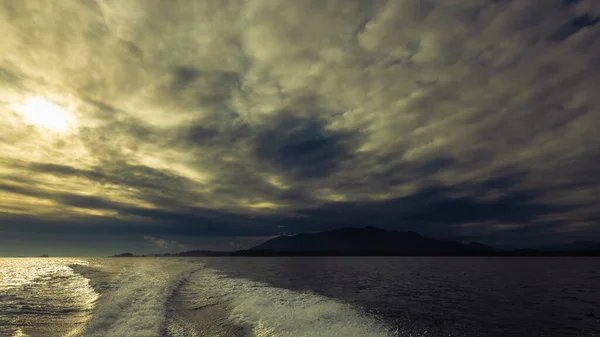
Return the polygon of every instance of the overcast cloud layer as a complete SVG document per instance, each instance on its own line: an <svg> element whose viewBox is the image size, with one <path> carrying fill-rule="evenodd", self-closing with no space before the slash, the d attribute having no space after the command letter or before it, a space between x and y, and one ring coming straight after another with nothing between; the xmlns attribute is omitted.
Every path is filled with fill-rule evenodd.
<svg viewBox="0 0 600 337"><path fill-rule="evenodd" d="M236 236L249 237L367 225L415 231L429 235L502 244L540 243L599 236L600 156L600 0L529 0L401 0L211 1L105 0L23 1L0 0L0 233L27 233L115 235L171 244L175 237ZM32 99L50 102L72 114L60 132L23 116L18 108Z"/></svg>

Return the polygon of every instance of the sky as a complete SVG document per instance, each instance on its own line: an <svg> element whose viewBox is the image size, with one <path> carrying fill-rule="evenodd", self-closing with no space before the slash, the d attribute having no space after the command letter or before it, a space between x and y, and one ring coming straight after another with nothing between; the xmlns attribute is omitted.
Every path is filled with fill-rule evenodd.
<svg viewBox="0 0 600 337"><path fill-rule="evenodd" d="M205 249L228 250L247 248L276 235L319 231L348 226L366 226L415 231L432 237L513 247L600 238L600 92L600 0L311 0L295 1L273 0L61 0L0 0L0 255L40 254L77 255Z"/></svg>

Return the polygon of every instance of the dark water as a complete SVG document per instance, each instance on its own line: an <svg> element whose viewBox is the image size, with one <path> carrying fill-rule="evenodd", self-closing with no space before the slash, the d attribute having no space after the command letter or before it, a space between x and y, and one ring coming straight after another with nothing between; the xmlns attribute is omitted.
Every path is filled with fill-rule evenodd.
<svg viewBox="0 0 600 337"><path fill-rule="evenodd" d="M356 337L424 337L583 336L600 336L600 258L512 258L414 257L380 258L375 257L297 258L144 258L116 259L0 259L0 337Z"/></svg>
<svg viewBox="0 0 600 337"><path fill-rule="evenodd" d="M386 322L397 327L404 335L427 336L600 336L600 259L596 258L450 257L325 257L293 257L289 258L208 258L208 265L233 277L249 279L292 290L308 291L342 300L377 315Z"/></svg>

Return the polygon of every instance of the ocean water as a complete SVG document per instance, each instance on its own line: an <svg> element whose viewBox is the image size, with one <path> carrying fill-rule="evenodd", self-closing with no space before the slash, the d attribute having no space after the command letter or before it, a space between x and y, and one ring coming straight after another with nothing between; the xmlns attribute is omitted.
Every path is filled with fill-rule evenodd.
<svg viewBox="0 0 600 337"><path fill-rule="evenodd" d="M119 337L255 336L259 337L334 336L352 337L457 336L600 336L600 258L377 257L273 258L120 258L92 259L88 258L40 259L18 258L0 259L0 336L60 337L64 336Z"/></svg>

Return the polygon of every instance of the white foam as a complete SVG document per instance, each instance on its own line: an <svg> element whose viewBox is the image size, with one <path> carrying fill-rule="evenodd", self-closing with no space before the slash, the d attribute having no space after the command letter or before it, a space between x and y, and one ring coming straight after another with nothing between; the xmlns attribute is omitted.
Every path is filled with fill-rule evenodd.
<svg viewBox="0 0 600 337"><path fill-rule="evenodd" d="M174 289L178 286L181 279L196 266L181 261L162 259L134 259L129 265L124 266L119 276L114 279L116 283L108 289L101 296L94 311L94 314L86 330L85 337L152 337L161 336L165 326L167 301Z"/></svg>
<svg viewBox="0 0 600 337"><path fill-rule="evenodd" d="M239 279L226 277L211 269L204 269L190 276L188 288L202 289L201 293L213 293L228 301L231 308L230 320L239 325L247 326L255 337L299 337L303 336L318 337L387 337L395 335L374 318L366 316L352 306L332 299L306 292L298 292L269 286L265 284L244 279ZM198 299L204 304L207 299ZM189 298L193 298L193 294L188 294Z"/></svg>
<svg viewBox="0 0 600 337"><path fill-rule="evenodd" d="M29 335L25 334L20 328L16 330L12 337L29 337Z"/></svg>
<svg viewBox="0 0 600 337"><path fill-rule="evenodd" d="M202 267L198 260L189 261L165 259L134 259L122 264L117 276L112 279L110 287L104 287L84 336L89 337L123 337L194 336L196 327L203 330L204 318L217 321L208 323L220 325L233 324L244 328L251 337L337 337L387 337L396 336L378 320L362 313L354 306L308 292L300 292L278 288L246 279L226 277L218 271ZM181 316L176 319L194 317L201 320L196 322L180 322L169 316L170 299L176 289L183 303L179 310L192 310L202 316ZM226 305L216 316L208 312L195 310ZM99 274L92 270L80 269L90 275Z"/></svg>

